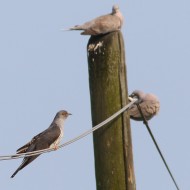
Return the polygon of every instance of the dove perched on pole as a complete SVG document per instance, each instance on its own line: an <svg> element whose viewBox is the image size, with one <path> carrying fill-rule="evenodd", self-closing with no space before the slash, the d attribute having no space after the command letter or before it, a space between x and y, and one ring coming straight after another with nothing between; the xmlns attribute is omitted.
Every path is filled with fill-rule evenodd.
<svg viewBox="0 0 190 190"><path fill-rule="evenodd" d="M53 148L57 149L62 137L63 137L63 127L65 119L71 114L64 110L60 110L56 115L53 121L49 127L50 128L48 128L34 137L33 136L32 140L17 150L17 154L21 153L25 153L35 151L49 148ZM37 155L36 155L28 157L24 157L24 158L21 164L11 177L12 178L22 169L29 164L41 154Z"/></svg>
<svg viewBox="0 0 190 190"><path fill-rule="evenodd" d="M77 25L66 30L82 30L84 31L80 34L83 35L92 35L97 36L95 35L105 34L111 32L120 30L122 26L123 22L123 17L119 9L118 5L114 5L112 8L112 12L111 13L106 15L100 16L92 20L81 25ZM66 29L62 29L64 30Z"/></svg>
<svg viewBox="0 0 190 190"><path fill-rule="evenodd" d="M137 98L138 100L137 102L140 106L143 114L146 120L149 120L158 113L160 108L160 104L158 98L153 94L148 94L150 93L145 94L145 93L139 90L135 90L129 97L129 100L132 100L132 98ZM137 107L138 106L134 104L129 110L129 114L131 119L139 121L143 121L143 119Z"/></svg>

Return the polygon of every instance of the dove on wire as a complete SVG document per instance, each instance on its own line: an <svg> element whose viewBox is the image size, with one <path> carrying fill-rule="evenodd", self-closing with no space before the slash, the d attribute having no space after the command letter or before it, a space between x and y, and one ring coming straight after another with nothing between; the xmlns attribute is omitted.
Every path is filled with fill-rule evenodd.
<svg viewBox="0 0 190 190"><path fill-rule="evenodd" d="M150 93L145 94L145 93L139 90L135 90L129 97L130 102L134 97L138 99L137 103L140 105L142 112L146 120L149 120L158 113L160 108L160 104L158 98L153 94L148 94ZM129 112L128 110L131 119L139 121L143 121L143 119L136 105L135 104L130 107Z"/></svg>
<svg viewBox="0 0 190 190"><path fill-rule="evenodd" d="M23 153L35 151L49 148L53 148L53 146L56 150L59 143L60 143L61 139L63 136L63 127L65 119L71 114L66 111L62 110L56 114L56 115L53 121L49 127L50 128L48 128L34 137L33 136L32 140L17 150L17 153ZM11 177L12 178L22 169L29 164L40 155L34 155L36 156L25 157L22 162L21 164Z"/></svg>
<svg viewBox="0 0 190 190"><path fill-rule="evenodd" d="M119 9L118 5L114 5L112 8L112 12L111 13L106 15L100 16L92 20L81 25L77 25L68 29L61 29L64 30L82 30L84 31L80 34L83 35L96 35L105 34L111 32L117 31L121 29L123 22L123 17Z"/></svg>

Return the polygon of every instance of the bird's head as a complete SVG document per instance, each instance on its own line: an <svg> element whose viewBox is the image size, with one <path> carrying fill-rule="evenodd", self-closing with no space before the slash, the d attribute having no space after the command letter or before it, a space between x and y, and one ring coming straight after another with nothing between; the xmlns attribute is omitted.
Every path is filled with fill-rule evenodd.
<svg viewBox="0 0 190 190"><path fill-rule="evenodd" d="M62 110L60 111L56 114L56 118L62 118L66 119L69 115L73 115L72 114L67 112L68 111Z"/></svg>
<svg viewBox="0 0 190 190"><path fill-rule="evenodd" d="M113 5L112 10L112 14L114 14L118 12L119 10L119 6L117 5Z"/></svg>
<svg viewBox="0 0 190 190"><path fill-rule="evenodd" d="M128 98L131 102L133 98L137 98L139 101L138 102L139 104L142 100L145 94L141 91L140 90L136 90L132 92L132 93Z"/></svg>

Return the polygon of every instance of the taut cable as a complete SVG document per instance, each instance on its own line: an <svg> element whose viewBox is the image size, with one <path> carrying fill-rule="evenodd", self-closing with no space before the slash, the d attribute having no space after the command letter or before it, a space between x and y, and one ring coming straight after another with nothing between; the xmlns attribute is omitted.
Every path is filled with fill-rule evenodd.
<svg viewBox="0 0 190 190"><path fill-rule="evenodd" d="M177 189L178 190L180 190L172 174L166 161L159 147L157 141L156 143L156 139L155 139L153 134L149 126L148 122L144 116L140 106L138 103L136 104L141 115L143 119L143 123L144 123L153 141L162 159L166 168L169 173L169 174L171 177Z"/></svg>
<svg viewBox="0 0 190 190"><path fill-rule="evenodd" d="M118 111L108 118L99 124L95 126L91 129L72 139L66 142L59 146L58 145L58 149L61 148L62 148L79 140L83 138L88 135L97 130L105 125L110 122L118 116L127 110L134 104L136 103L138 99L133 99L132 101ZM0 156L0 161L6 160L17 159L19 158L32 156L37 155L44 153L50 152L56 150L53 148L46 148L48 149L44 149L36 151L35 151L24 153L10 155Z"/></svg>

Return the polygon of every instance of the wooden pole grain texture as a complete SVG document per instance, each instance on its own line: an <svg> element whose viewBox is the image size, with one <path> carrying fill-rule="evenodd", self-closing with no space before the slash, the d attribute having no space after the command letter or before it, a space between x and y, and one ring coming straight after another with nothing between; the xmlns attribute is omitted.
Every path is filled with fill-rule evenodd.
<svg viewBox="0 0 190 190"><path fill-rule="evenodd" d="M101 36L91 36L88 43L87 48L88 57L89 79L91 102L92 122L94 126L106 119L128 103L127 79L126 75L125 54L123 37L121 32L117 31ZM97 190L135 190L136 188L134 171L133 160L132 145L130 123L128 114L125 111L123 114L102 128L94 132L93 136L94 146L95 162L96 184Z"/></svg>

